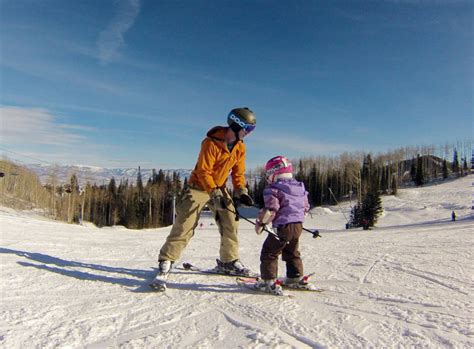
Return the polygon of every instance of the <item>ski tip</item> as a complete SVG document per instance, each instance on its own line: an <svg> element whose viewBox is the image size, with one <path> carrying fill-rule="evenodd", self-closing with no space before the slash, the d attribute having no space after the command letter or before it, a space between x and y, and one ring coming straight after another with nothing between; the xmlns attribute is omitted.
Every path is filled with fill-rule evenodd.
<svg viewBox="0 0 474 349"><path fill-rule="evenodd" d="M163 292L166 291L167 287L167 285L165 281L163 280L154 279L149 285L152 289L159 292Z"/></svg>
<svg viewBox="0 0 474 349"><path fill-rule="evenodd" d="M189 263L186 262L182 264L183 268L187 270L191 269L192 265Z"/></svg>
<svg viewBox="0 0 474 349"><path fill-rule="evenodd" d="M166 285L159 285L153 284L149 284L150 287L154 290L158 292L165 292L167 288L166 289Z"/></svg>

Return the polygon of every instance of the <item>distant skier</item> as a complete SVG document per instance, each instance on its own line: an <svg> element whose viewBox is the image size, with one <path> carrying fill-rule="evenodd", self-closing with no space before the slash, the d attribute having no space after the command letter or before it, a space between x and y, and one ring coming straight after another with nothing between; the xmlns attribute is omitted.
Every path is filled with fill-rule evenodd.
<svg viewBox="0 0 474 349"><path fill-rule="evenodd" d="M452 221L454 222L456 219L456 215L454 209L451 214Z"/></svg>
<svg viewBox="0 0 474 349"><path fill-rule="evenodd" d="M369 230L369 221L365 218L363 218L361 222L363 229L364 230Z"/></svg>
<svg viewBox="0 0 474 349"><path fill-rule="evenodd" d="M253 199L249 196L245 180L245 165L246 149L242 139L256 128L256 118L253 112L247 108L235 108L229 113L227 119L228 127L217 126L209 130L206 138L202 141L199 156L195 167L190 176L188 185L183 191L177 202L177 217L169 235L159 254L159 271L152 285L161 290L166 289L166 279L174 262L180 258L181 254L193 236L193 230L197 225L201 212L206 204L214 214L220 235L220 260L217 265L225 273L240 275L247 275L250 271L239 260L239 245L237 233L238 227L232 198L226 187L227 179L230 173L236 196L242 204L250 206L254 204Z"/></svg>
<svg viewBox="0 0 474 349"><path fill-rule="evenodd" d="M303 279L303 265L299 250L299 241L302 231L305 214L309 212L308 194L303 183L293 179L292 170L292 165L288 159L282 156L276 156L268 161L265 167L267 186L264 190L264 207L259 212L255 228L257 234L261 234L266 225L272 224L279 239L270 233L262 246L260 260L261 281L255 286L270 293L282 293L281 286L276 281L278 274L278 258L281 253L282 258L286 263L286 274L285 285L304 288L307 279Z"/></svg>

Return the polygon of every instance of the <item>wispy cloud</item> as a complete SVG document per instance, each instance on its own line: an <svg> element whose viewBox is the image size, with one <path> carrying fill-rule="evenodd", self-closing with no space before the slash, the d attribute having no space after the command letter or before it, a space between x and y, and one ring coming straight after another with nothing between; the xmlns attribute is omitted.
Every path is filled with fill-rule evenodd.
<svg viewBox="0 0 474 349"><path fill-rule="evenodd" d="M68 164L77 163L81 164L102 165L107 163L107 159L103 154L106 150L113 151L115 146L99 144L93 140L92 133L97 133L97 129L89 126L61 123L56 115L46 108L31 108L0 105L0 152L3 156L7 156L24 163L40 162L45 163L61 163Z"/></svg>
<svg viewBox="0 0 474 349"><path fill-rule="evenodd" d="M54 115L45 109L33 108L26 108L6 106L0 106L0 121L3 144L19 144L44 145L62 147L68 147L75 146L86 141L86 137L74 131L95 131L90 127L86 127L78 125L62 124L57 121Z"/></svg>
<svg viewBox="0 0 474 349"><path fill-rule="evenodd" d="M10 157L21 162L28 163L36 162L47 163L77 164L106 167L134 167L139 165L160 168L178 167L172 160L169 164L165 163L170 155L172 159L178 159L187 154L180 149L174 153L167 149L156 147L144 150L129 144L135 144L137 137L152 136L152 131L143 131L108 129L108 133L112 132L122 140L128 142L126 146L122 144L106 143L100 138L96 138L104 131L93 127L62 122L56 114L50 110L43 108L21 107L0 104L0 155ZM161 164L157 165L154 159L163 159ZM181 163L179 167L185 167Z"/></svg>
<svg viewBox="0 0 474 349"><path fill-rule="evenodd" d="M249 137L248 142L256 144L260 149L272 149L272 153L281 153L291 158L312 155L329 155L341 153L353 149L353 146L347 144L319 142L312 139L305 138L300 135L282 134L270 133L272 134L259 134L258 137L252 138Z"/></svg>
<svg viewBox="0 0 474 349"><path fill-rule="evenodd" d="M117 55L117 51L124 43L123 35L131 28L140 10L140 5L139 0L129 0L125 1L120 1L116 16L113 19L109 24L106 29L101 32L97 41L97 45L99 50L99 57L102 64L105 64L109 62Z"/></svg>
<svg viewBox="0 0 474 349"><path fill-rule="evenodd" d="M95 90L109 94L125 97L136 97L141 95L128 89L125 87L115 85L111 83L106 83L100 80L92 78L88 76L87 77L67 68L32 62L26 62L10 60L6 61L4 59L1 63L2 66L34 77L50 81L66 82L72 84L94 89Z"/></svg>

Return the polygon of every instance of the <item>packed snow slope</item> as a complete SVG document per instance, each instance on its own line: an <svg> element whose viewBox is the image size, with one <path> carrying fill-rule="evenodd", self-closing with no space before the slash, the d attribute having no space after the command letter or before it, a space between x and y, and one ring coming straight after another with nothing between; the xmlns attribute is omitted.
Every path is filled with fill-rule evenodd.
<svg viewBox="0 0 474 349"><path fill-rule="evenodd" d="M20 212L0 207L1 237L1 294L0 347L5 348L110 348L389 348L398 347L443 348L474 348L473 311L473 222L471 214L471 185L474 180L472 176L430 187L401 190L398 197L384 197L385 212L376 229L368 231L343 229L349 206L315 209L305 223L308 228L320 227L323 237L315 240L305 232L300 243L306 272L315 272L314 283L327 291L320 293L292 291L294 297L287 298L257 293L237 286L233 277L208 275L177 269L173 272L167 293L153 293L146 285L153 275L158 251L171 228L136 231L119 227L99 229L91 225L83 226L54 222L30 212ZM219 235L211 217L204 216L181 260L212 268L218 255ZM240 221L241 259L254 270L259 269L259 253L264 236L256 236L251 224ZM459 217L456 222L449 221L453 208ZM280 274L284 276L284 265L280 263Z"/></svg>

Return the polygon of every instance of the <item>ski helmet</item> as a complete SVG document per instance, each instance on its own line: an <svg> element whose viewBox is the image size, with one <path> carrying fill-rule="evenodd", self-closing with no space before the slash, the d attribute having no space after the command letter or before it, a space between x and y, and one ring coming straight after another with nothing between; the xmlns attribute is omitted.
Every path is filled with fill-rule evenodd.
<svg viewBox="0 0 474 349"><path fill-rule="evenodd" d="M248 133L252 132L256 126L256 118L254 113L247 107L239 108L232 109L229 113L227 118L227 122L231 129L237 134L240 130L244 129Z"/></svg>
<svg viewBox="0 0 474 349"><path fill-rule="evenodd" d="M282 156L276 156L271 159L266 163L265 168L265 173L267 182L272 183L279 179L288 179L293 178L292 171L293 173L293 168L291 163L286 157Z"/></svg>

